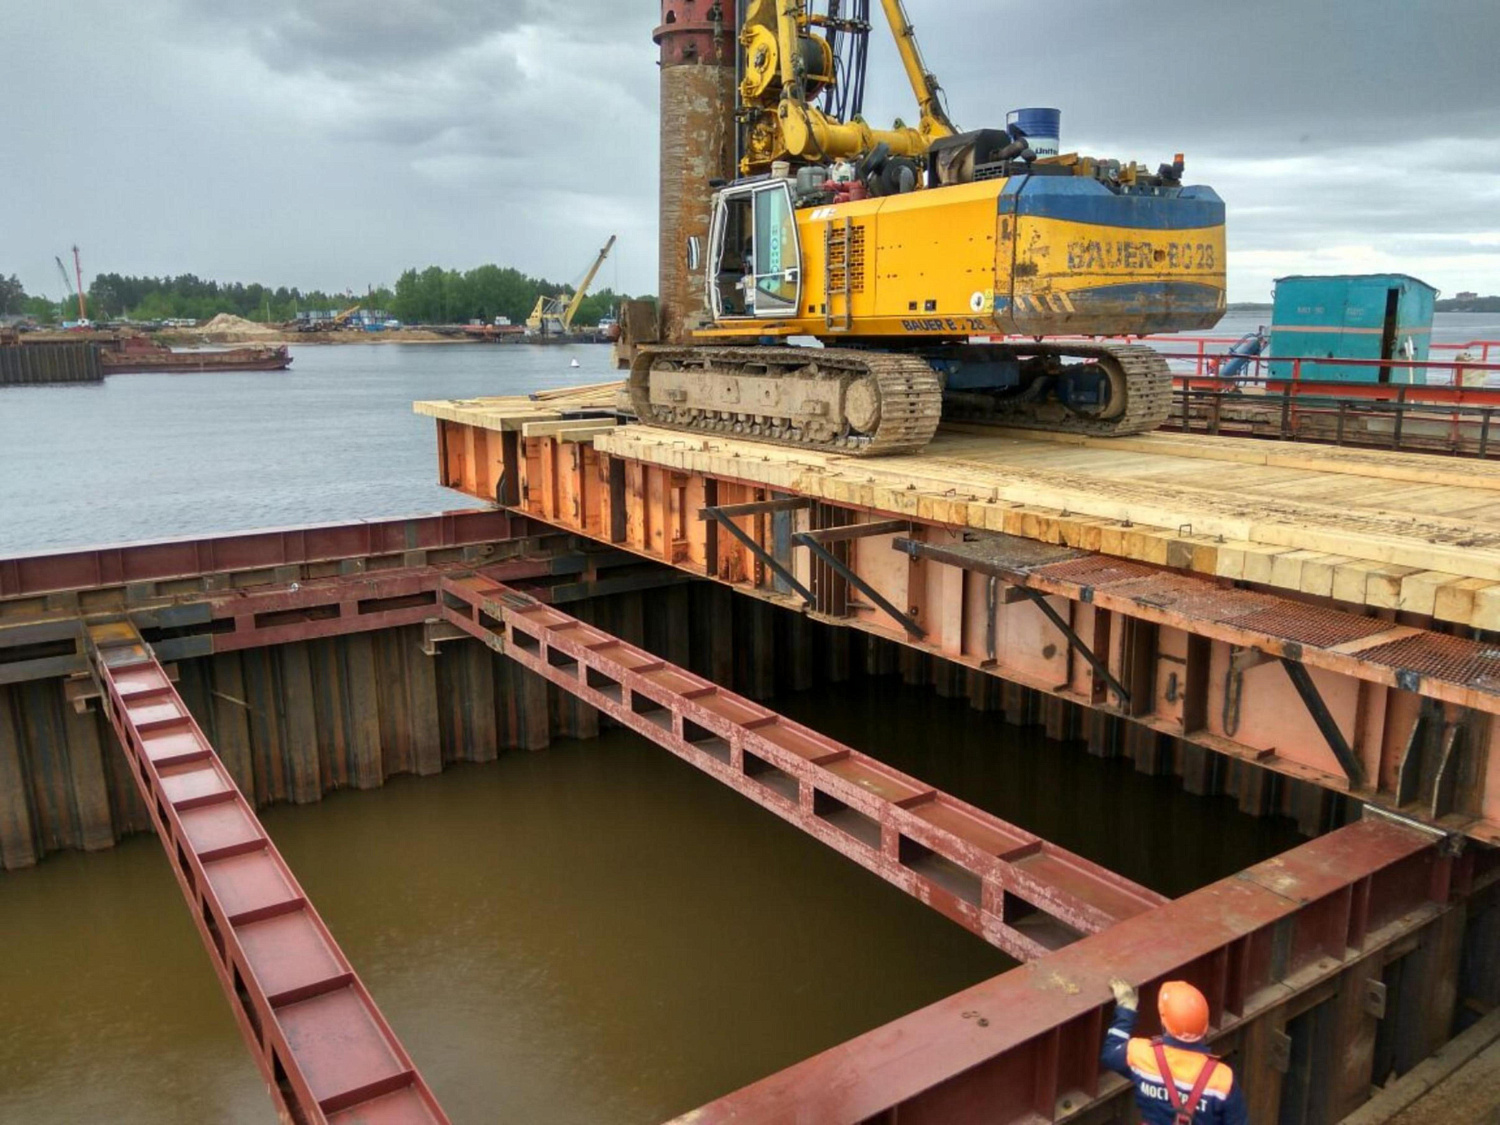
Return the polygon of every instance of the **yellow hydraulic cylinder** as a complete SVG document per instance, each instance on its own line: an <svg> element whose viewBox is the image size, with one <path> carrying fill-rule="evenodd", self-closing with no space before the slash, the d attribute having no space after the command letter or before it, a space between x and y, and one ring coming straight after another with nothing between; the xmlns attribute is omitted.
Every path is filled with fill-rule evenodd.
<svg viewBox="0 0 1500 1125"><path fill-rule="evenodd" d="M845 159L868 153L880 142L888 145L893 155L915 156L926 152L930 141L917 129L906 127L883 130L873 129L860 118L844 124L830 118L815 107L785 99L781 102L778 113L786 146L791 155L809 159Z"/></svg>

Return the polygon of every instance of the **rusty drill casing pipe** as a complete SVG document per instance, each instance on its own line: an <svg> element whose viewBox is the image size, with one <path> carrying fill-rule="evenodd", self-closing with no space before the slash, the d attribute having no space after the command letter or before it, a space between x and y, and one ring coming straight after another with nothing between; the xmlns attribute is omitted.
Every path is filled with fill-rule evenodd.
<svg viewBox="0 0 1500 1125"><path fill-rule="evenodd" d="M662 23L653 34L661 53L659 268L660 334L664 342L684 343L693 330L708 323L703 271L706 265L712 191L710 181L732 179L735 156L736 65L735 0L662 0ZM696 269L690 268L688 245L696 237L700 250Z"/></svg>

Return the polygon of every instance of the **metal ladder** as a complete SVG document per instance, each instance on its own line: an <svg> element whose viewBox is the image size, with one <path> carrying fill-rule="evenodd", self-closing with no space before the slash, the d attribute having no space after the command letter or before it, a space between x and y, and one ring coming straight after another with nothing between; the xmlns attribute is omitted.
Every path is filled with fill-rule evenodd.
<svg viewBox="0 0 1500 1125"><path fill-rule="evenodd" d="M825 287L826 301L824 305L825 325L829 332L851 332L853 327L852 304L852 276L853 224L850 218L844 217L841 227L836 227L834 220L828 220L825 229ZM834 254L836 248L841 252L842 286L835 290L834 283L835 264ZM835 297L842 297L843 304L841 313L835 313Z"/></svg>

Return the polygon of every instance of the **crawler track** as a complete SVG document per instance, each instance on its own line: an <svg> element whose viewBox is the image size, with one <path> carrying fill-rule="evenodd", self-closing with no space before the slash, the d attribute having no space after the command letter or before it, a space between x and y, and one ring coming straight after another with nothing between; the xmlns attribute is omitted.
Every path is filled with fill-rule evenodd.
<svg viewBox="0 0 1500 1125"><path fill-rule="evenodd" d="M632 407L643 421L680 430L860 456L888 455L919 450L931 441L942 415L941 381L928 364L917 356L869 351L775 347L743 348L671 347L642 349L632 369L629 384ZM843 391L864 380L872 381L878 400L878 419L870 431L860 431L837 415L826 418L793 417L789 412L760 413L747 401L728 405L721 401L689 400L678 403L652 401L651 374L669 371L721 378L721 382L740 378L808 381L830 392L829 383L837 383Z"/></svg>
<svg viewBox="0 0 1500 1125"><path fill-rule="evenodd" d="M1148 346L1130 344L1044 344L1006 349L1025 362L1051 358L1092 360L1109 370L1126 392L1125 409L1113 417L1103 418L1073 412L1059 403L1040 397L1020 396L1010 399L996 398L979 408L945 402L944 416L950 420L1100 436L1122 436L1156 430L1168 419L1172 408L1173 382L1168 363ZM977 396L962 396L967 400Z"/></svg>
<svg viewBox="0 0 1500 1125"><path fill-rule="evenodd" d="M1107 417L1075 412L1045 394L1046 380L1038 378L1032 390L1011 396L967 394L943 395L941 379L924 359L915 354L831 348L751 347L663 347L642 349L632 369L629 384L632 407L641 421L678 430L865 457L918 451L932 440L941 419L1110 437L1155 430L1169 417L1172 401L1172 375L1165 360L1141 344L1040 344L998 348L1026 364L1050 364L1070 360L1094 361L1109 373L1116 394L1124 391L1124 406ZM850 422L844 408L856 385L877 401L873 425L863 428ZM814 414L788 388L794 383L808 388L807 400L821 400L823 412Z"/></svg>

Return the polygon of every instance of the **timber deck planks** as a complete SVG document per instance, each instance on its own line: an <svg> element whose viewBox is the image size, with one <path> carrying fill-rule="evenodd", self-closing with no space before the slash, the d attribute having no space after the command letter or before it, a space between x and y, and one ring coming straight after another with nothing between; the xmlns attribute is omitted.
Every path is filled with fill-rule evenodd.
<svg viewBox="0 0 1500 1125"><path fill-rule="evenodd" d="M1500 629L1500 465L1445 457L1166 433L1109 439L957 425L947 427L919 454L862 459L628 425L593 438L600 451L645 462L735 479L888 514L1011 534L1385 610L1408 611L1486 629ZM541 399L416 404L418 413L485 428L516 429L577 408L614 402L614 383Z"/></svg>
<svg viewBox="0 0 1500 1125"><path fill-rule="evenodd" d="M417 414L497 431L521 431L526 424L561 421L568 412L611 410L615 408L624 383L609 382L539 392L526 396L502 396L471 399L418 402L413 406Z"/></svg>

